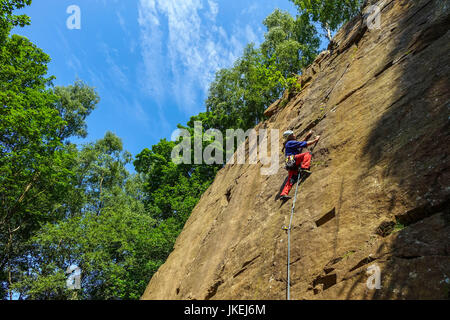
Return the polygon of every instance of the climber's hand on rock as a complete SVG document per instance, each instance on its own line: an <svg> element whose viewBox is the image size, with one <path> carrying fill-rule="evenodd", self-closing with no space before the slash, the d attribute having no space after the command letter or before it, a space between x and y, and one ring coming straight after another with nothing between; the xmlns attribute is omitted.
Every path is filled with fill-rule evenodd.
<svg viewBox="0 0 450 320"><path fill-rule="evenodd" d="M317 143L320 138L320 136L316 136L314 140L310 141L307 142L307 146L313 145L313 144Z"/></svg>

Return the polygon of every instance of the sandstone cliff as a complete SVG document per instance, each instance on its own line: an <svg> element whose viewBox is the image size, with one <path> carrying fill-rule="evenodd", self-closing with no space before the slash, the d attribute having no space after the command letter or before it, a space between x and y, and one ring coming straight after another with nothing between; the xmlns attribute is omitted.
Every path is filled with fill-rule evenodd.
<svg viewBox="0 0 450 320"><path fill-rule="evenodd" d="M300 185L293 224L291 260L291 299L411 299L448 298L450 285L450 220L449 121L450 96L449 85L450 63L449 2L444 0L386 1L377 2L382 8L380 30L369 30L359 16L340 29L331 44L301 76L303 91L289 98L288 104L277 101L265 112L270 118L255 128L292 129L300 134L312 129L323 137L313 152L313 174ZM168 260L152 278L142 298L147 299L286 299L287 236L282 226L288 224L292 199L283 204L276 198L288 174L281 168L276 175L262 176L260 172L261 165L234 165L225 166L202 197L185 226ZM366 268L377 264L381 273L381 289L368 289L366 282L369 276Z"/></svg>

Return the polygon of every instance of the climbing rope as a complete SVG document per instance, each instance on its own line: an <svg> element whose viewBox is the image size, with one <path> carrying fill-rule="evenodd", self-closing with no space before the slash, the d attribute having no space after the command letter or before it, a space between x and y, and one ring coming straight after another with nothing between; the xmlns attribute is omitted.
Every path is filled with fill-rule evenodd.
<svg viewBox="0 0 450 320"><path fill-rule="evenodd" d="M287 265L287 300L290 300L290 238L292 223L295 207L296 200L298 189L299 184L301 177L299 171L298 175L295 193L293 203L291 210L291 213L289 225L287 228L288 238L288 246Z"/></svg>
<svg viewBox="0 0 450 320"><path fill-rule="evenodd" d="M300 175L301 170L299 170L297 180L294 198L293 200L293 204L291 209L291 213L289 225L288 227L283 227L283 229L287 231L288 235L288 245L287 264L287 300L290 300L290 252L291 244L290 237L292 225L293 218L294 214L298 188L300 181L300 180L304 178ZM317 141L312 148L310 152L312 153L317 144Z"/></svg>

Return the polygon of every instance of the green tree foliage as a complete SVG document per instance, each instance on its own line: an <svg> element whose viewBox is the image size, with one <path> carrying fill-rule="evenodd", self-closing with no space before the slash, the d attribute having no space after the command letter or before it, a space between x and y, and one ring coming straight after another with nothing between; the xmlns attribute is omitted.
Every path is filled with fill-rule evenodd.
<svg viewBox="0 0 450 320"><path fill-rule="evenodd" d="M217 129L228 128L239 128L246 129L251 128L264 119L263 112L268 106L282 95L285 90L298 89L296 75L313 61L318 52L320 42L315 27L307 17L301 16L296 19L286 12L277 9L266 18L263 22L267 29L264 41L258 49L251 44L247 46L241 58L237 60L231 68L218 71L214 80L210 86L208 97L206 101L207 111L212 113L213 123Z"/></svg>
<svg viewBox="0 0 450 320"><path fill-rule="evenodd" d="M103 299L117 298L136 299L141 295L150 277L165 260L185 219L193 206L188 196L172 204L176 213L185 212L182 219L168 218L163 225L146 212L143 200L148 196L143 190L143 182L139 175L130 176L125 167L131 160L131 155L124 151L121 140L111 133L95 143L84 145L80 150L68 141L72 137L86 137L87 131L85 120L99 102L99 97L93 89L80 81L66 87L52 87L53 77L47 75L47 65L51 58L26 38L15 35L9 36L11 27L29 24L28 16L13 16L13 10L22 7L31 1L2 1L0 9L1 36L0 53L0 168L0 295L11 299L15 294L24 299L66 299L70 298ZM82 291L67 291L65 269L74 263L83 269ZM173 185L173 189L183 196L186 186ZM194 179L189 187L195 186Z"/></svg>
<svg viewBox="0 0 450 320"><path fill-rule="evenodd" d="M222 130L229 128L248 128L252 127L263 118L262 114L264 106L271 99L272 91L277 89L269 87L265 84L258 82L260 75L258 68L261 66L259 53L252 44L245 49L243 57L237 60L232 68L219 70L215 79L210 86L209 93L206 103L207 111L212 113L210 121L215 128Z"/></svg>
<svg viewBox="0 0 450 320"><path fill-rule="evenodd" d="M307 19L301 16L295 19L287 12L277 9L267 17L263 22L267 29L265 36L265 40L261 45L261 51L264 58L270 62L269 65L275 65L276 69L282 73L285 78L290 77L292 73L298 73L312 62L317 54L317 50L321 41L317 36L317 31L313 24Z"/></svg>
<svg viewBox="0 0 450 320"><path fill-rule="evenodd" d="M156 221L147 214L142 201L142 182L138 175L130 176L125 167L131 160L131 155L123 150L121 140L109 131L104 138L84 146L77 154L75 169L77 180L74 192L78 192L78 197L83 199L81 208L73 205L74 212L56 222L48 223L26 243L26 268L21 270L13 286L14 291L32 299L138 299L147 285L149 275L156 271L155 251L166 242L166 237L160 234L152 234ZM67 290L65 270L72 265L76 265L82 269L81 289L74 291Z"/></svg>
<svg viewBox="0 0 450 320"><path fill-rule="evenodd" d="M143 202L148 213L156 222L155 227L149 231L149 236L154 240L150 255L149 262L154 269L147 275L151 276L167 258L170 253L177 238L190 214L204 192L212 182L217 172L222 165L188 164L175 164L171 158L171 152L176 143L162 139L150 149L145 149L137 155L134 164L136 170L144 182L143 188L144 192ZM202 121L203 132L212 127L213 123L210 113L200 113L199 115L192 117L186 126L179 126L179 128L187 130L191 136L192 153L194 148L194 121ZM203 142L204 147L208 142Z"/></svg>
<svg viewBox="0 0 450 320"><path fill-rule="evenodd" d="M134 164L137 172L143 175L145 181L144 188L146 195L143 202L145 203L150 215L160 223L164 223L170 220L170 224L174 225L183 226L186 220L202 194L211 183L219 167L219 166L202 165L176 164L171 161L171 150L175 146L175 142L169 141L162 139L158 144L149 149L144 149L141 153L137 155Z"/></svg>
<svg viewBox="0 0 450 320"><path fill-rule="evenodd" d="M0 0L0 21L4 22L8 26L20 26L22 27L30 24L30 20L28 16L24 15L13 15L13 11L16 9L20 9L26 6L31 4L32 0ZM6 25L1 25L4 26Z"/></svg>
<svg viewBox="0 0 450 320"><path fill-rule="evenodd" d="M30 24L30 20L28 16L24 15L13 15L13 11L16 9L20 9L26 6L31 4L32 0L0 0L0 47L3 45L12 27L17 26L23 27Z"/></svg>
<svg viewBox="0 0 450 320"><path fill-rule="evenodd" d="M80 82L66 88L52 88L53 77L47 75L47 65L51 58L26 38L16 35L8 36L12 26L23 26L30 21L26 16L13 16L12 11L30 3L30 1L0 1L0 23L7 28L2 30L3 37L0 46L0 142L0 279L3 291L6 283L11 283L16 266L22 264L23 245L44 223L57 220L65 213L59 203L70 190L74 175L70 168L73 166L75 154L73 146L64 143L66 139L72 136L83 136L83 122L99 101L94 90Z"/></svg>
<svg viewBox="0 0 450 320"><path fill-rule="evenodd" d="M326 31L326 35L331 42L331 32L335 31L344 23L360 12L360 8L364 0L289 0L292 2L298 7L299 14L309 20L320 23L322 28Z"/></svg>

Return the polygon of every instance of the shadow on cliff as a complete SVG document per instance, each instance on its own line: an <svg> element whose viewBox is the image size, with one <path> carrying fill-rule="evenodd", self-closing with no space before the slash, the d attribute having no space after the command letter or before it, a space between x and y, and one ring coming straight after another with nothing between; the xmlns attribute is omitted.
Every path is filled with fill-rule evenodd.
<svg viewBox="0 0 450 320"><path fill-rule="evenodd" d="M450 213L448 152L450 144L449 89L449 60L448 50L450 23L450 11L448 2L440 0L420 0L418 1L393 1L385 9L395 5L403 6L403 10L407 10L395 28L400 31L396 35L396 46L386 54L386 64L375 76L380 77L393 66L401 65L397 81L389 104L373 128L365 145L364 152L368 166L368 171L375 167L382 170L382 180L387 179L394 186L390 195L390 206L384 216L388 218L387 225L392 229L395 224L405 228L398 233L399 239L408 231L408 226L439 213ZM383 266L381 273L390 276L382 281L382 290L366 291L362 299L392 299L399 296L394 292L402 292L401 299L421 299L430 297L420 296L419 282L427 279L422 279L415 282L404 275L414 263L414 259L420 258L424 252L412 252L407 256L402 256L394 249L389 259ZM350 299L356 287L367 279L366 269L374 260L369 256L358 264L362 271L356 277L352 285L341 288L341 293L346 292L346 298ZM437 298L442 290L442 298L446 298L445 288L437 288L435 293L427 292ZM406 199L409 208L404 212L396 211ZM394 239L393 248L402 246ZM445 274L449 269L436 266ZM374 256L382 253L383 245Z"/></svg>

